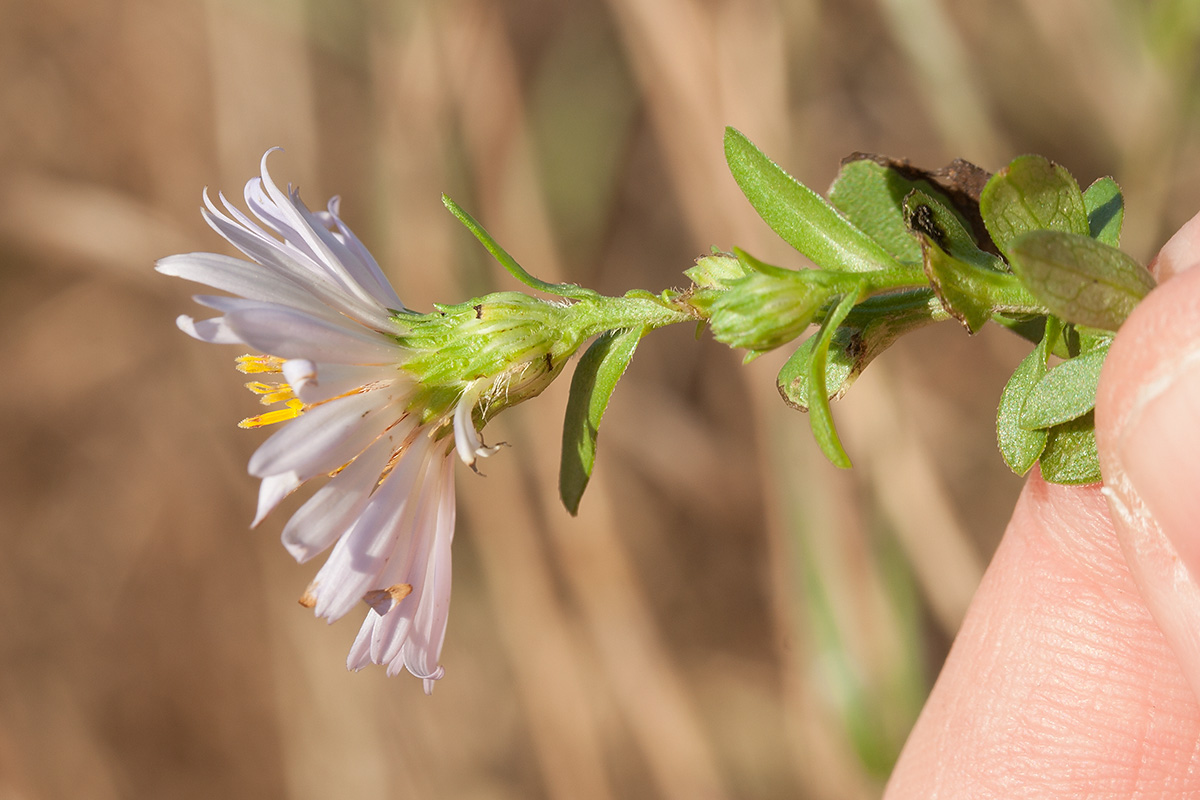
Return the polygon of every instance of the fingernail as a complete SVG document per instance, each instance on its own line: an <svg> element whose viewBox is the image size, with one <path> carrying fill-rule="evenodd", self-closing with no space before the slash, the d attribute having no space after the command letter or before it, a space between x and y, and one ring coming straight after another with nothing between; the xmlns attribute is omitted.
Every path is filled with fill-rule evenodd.
<svg viewBox="0 0 1200 800"><path fill-rule="evenodd" d="M1200 350L1178 360L1174 369L1143 388L1120 436L1116 452L1127 486L1170 542L1194 579L1200 580Z"/></svg>

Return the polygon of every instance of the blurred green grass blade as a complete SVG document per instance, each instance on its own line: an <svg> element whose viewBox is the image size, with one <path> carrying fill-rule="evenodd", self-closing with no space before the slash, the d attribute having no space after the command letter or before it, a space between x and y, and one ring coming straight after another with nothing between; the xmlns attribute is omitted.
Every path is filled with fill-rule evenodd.
<svg viewBox="0 0 1200 800"><path fill-rule="evenodd" d="M733 128L726 128L725 149L728 165L739 186L759 215L780 237L823 269L852 272L900 268L900 264L887 251L843 217L820 196L793 178L765 155L742 134Z"/></svg>
<svg viewBox="0 0 1200 800"><path fill-rule="evenodd" d="M511 275L522 283L536 290L561 297L578 299L583 298L593 298L600 296L595 291L573 284L552 284L533 277L509 254L499 244L486 230L483 226L449 197L443 194L442 199L445 206L484 246Z"/></svg>
<svg viewBox="0 0 1200 800"><path fill-rule="evenodd" d="M1047 357L1059 335L1062 323L1056 318L1051 316L1046 319L1044 334L1041 341L1016 368L1006 385L1001 397L997 417L997 441L1002 457L1011 470L1018 475L1024 475L1040 457L1046 445L1048 435L1045 430L1028 430L1020 426L1019 419L1028 395L1047 372Z"/></svg>
<svg viewBox="0 0 1200 800"><path fill-rule="evenodd" d="M851 291L842 297L839 303L830 311L818 333L814 336L815 342L808 368L810 391L809 405L810 423L814 438L829 461L840 468L851 468L851 463L841 443L832 417L826 383L826 361L832 336L858 300L858 291Z"/></svg>
<svg viewBox="0 0 1200 800"><path fill-rule="evenodd" d="M1021 409L1019 426L1027 430L1045 429L1076 419L1094 408L1101 369L1108 351L1107 346L1068 360L1046 373L1030 390Z"/></svg>
<svg viewBox="0 0 1200 800"><path fill-rule="evenodd" d="M1008 255L1012 245L1023 234L1036 230L1052 230L1087 235L1090 231L1088 218L1080 188L1072 175L1063 167L1040 156L1028 155L1019 157L991 178L983 189L980 199L980 211L987 229L1000 252Z"/></svg>
<svg viewBox="0 0 1200 800"><path fill-rule="evenodd" d="M1102 480L1096 445L1094 429L1094 412L1090 412L1074 420L1049 429L1046 447L1041 456L1040 463L1042 477L1049 482L1070 485L1084 485L1096 483Z"/></svg>
<svg viewBox="0 0 1200 800"><path fill-rule="evenodd" d="M565 507L573 515L577 514L580 501L590 479L594 464L600 423L615 387L629 365L644 330L630 329L621 331L610 331L599 336L580 359L573 376L564 422L560 470L560 495Z"/></svg>
<svg viewBox="0 0 1200 800"><path fill-rule="evenodd" d="M1083 193L1083 199L1088 218L1090 236L1112 247L1119 247L1124 211L1123 195L1117 182L1111 177L1103 177L1095 181Z"/></svg>
<svg viewBox="0 0 1200 800"><path fill-rule="evenodd" d="M1023 235L1011 245L1010 264L1022 283L1054 314L1069 322L1115 332L1140 300L1155 286L1155 280L1148 270L1122 251L1084 235L1054 231L1034 231Z"/></svg>

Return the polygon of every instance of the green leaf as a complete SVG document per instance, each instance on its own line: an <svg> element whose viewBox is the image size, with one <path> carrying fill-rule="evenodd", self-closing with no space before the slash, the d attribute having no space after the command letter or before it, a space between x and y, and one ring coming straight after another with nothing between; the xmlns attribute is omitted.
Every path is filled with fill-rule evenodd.
<svg viewBox="0 0 1200 800"><path fill-rule="evenodd" d="M1010 264L1022 282L1051 312L1069 322L1115 332L1135 306L1156 284L1148 270L1123 252L1087 236L1053 231L1035 231L1019 237L1010 248Z"/></svg>
<svg viewBox="0 0 1200 800"><path fill-rule="evenodd" d="M856 272L898 268L899 264L888 252L842 216L821 197L793 178L768 158L741 133L732 128L726 128L725 149L728 165L739 186L757 212L780 237L823 269Z"/></svg>
<svg viewBox="0 0 1200 800"><path fill-rule="evenodd" d="M561 297L577 299L600 297L596 291L573 284L552 284L533 277L509 254L493 238L471 215L459 206L449 196L442 194L442 200L444 205L484 246L511 275L527 286L543 292Z"/></svg>
<svg viewBox="0 0 1200 800"><path fill-rule="evenodd" d="M1090 231L1087 213L1078 184L1066 169L1040 156L1029 155L1019 157L991 178L981 193L980 210L987 229L1000 252L1008 255L1012 245L1023 233L1045 229L1087 235Z"/></svg>
<svg viewBox="0 0 1200 800"><path fill-rule="evenodd" d="M621 331L610 331L599 336L580 359L573 375L564 423L560 471L560 495L565 507L573 515L577 514L580 501L593 469L600 423L616 384L627 368L645 329L628 329Z"/></svg>
<svg viewBox="0 0 1200 800"><path fill-rule="evenodd" d="M1042 478L1051 483L1073 485L1083 485L1096 483L1102 480L1096 446L1094 428L1094 412L1089 413L1067 423L1049 429L1046 447L1041 456L1040 463Z"/></svg>
<svg viewBox="0 0 1200 800"><path fill-rule="evenodd" d="M1112 247L1119 247L1124 212L1123 197L1120 187L1112 177L1104 177L1095 181L1083 193L1083 199L1088 218L1090 236Z"/></svg>
<svg viewBox="0 0 1200 800"><path fill-rule="evenodd" d="M958 215L941 202L920 190L913 190L903 200L903 211L906 228L920 241L923 236L954 258L975 266L997 272L1006 272L1003 261L997 257L980 249L975 239Z"/></svg>
<svg viewBox="0 0 1200 800"><path fill-rule="evenodd" d="M826 395L830 401L841 398L870 362L903 335L937 321L943 321L949 318L930 290L867 299L858 305L834 333L829 347L825 372ZM814 336L807 339L786 362L778 375L777 387L786 405L807 413L810 405L809 365L818 339Z"/></svg>
<svg viewBox="0 0 1200 800"><path fill-rule="evenodd" d="M828 199L849 221L903 263L919 264L923 261L920 248L905 222L904 199L916 189L957 215L948 199L927 181L908 179L896 169L869 158L858 158L844 163L828 194Z"/></svg>
<svg viewBox="0 0 1200 800"><path fill-rule="evenodd" d="M859 299L859 292L853 291L844 296L838 304L830 311L818 333L814 336L815 342L809 364L809 383L812 388L809 410L811 430L823 453L836 467L849 468L851 464L835 428L829 403L826 382L826 359L833 334Z"/></svg>
<svg viewBox="0 0 1200 800"><path fill-rule="evenodd" d="M978 249L974 240L955 215L921 191L914 191L906 198L904 207L906 222L918 239L923 254L925 271L930 283L946 310L974 334L997 312L1024 315L1036 315L1045 311L1015 276L1007 272L1000 258Z"/></svg>
<svg viewBox="0 0 1200 800"><path fill-rule="evenodd" d="M1018 475L1024 475L1038 459L1046 445L1048 435L1045 430L1026 430L1018 424L1020 412L1030 392L1046 373L1048 352L1052 348L1062 323L1054 317L1047 317L1044 334L1040 343L1018 366L1010 378L1002 394L997 416L997 441L1002 456L1009 468Z"/></svg>
<svg viewBox="0 0 1200 800"><path fill-rule="evenodd" d="M1026 430L1046 429L1076 419L1094 408L1101 369L1108 351L1107 346L1065 361L1049 371L1032 388L1026 397L1020 413L1019 425Z"/></svg>

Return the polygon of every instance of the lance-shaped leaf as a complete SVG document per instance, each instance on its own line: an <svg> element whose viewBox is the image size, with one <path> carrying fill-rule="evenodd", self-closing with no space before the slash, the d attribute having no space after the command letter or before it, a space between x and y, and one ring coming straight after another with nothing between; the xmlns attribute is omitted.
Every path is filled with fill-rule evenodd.
<svg viewBox="0 0 1200 800"><path fill-rule="evenodd" d="M1119 247L1124 212L1123 197L1120 187L1112 177L1104 177L1095 181L1083 193L1083 199L1088 218L1090 236L1112 247Z"/></svg>
<svg viewBox="0 0 1200 800"><path fill-rule="evenodd" d="M1019 425L1024 429L1031 430L1050 428L1080 417L1094 408L1101 369L1108 351L1108 345L1068 360L1046 373L1032 388L1026 397L1020 413Z"/></svg>
<svg viewBox="0 0 1200 800"><path fill-rule="evenodd" d="M598 292L573 284L552 284L532 276L494 239L478 221L444 193L442 199L445 206L478 240L514 278L526 285L537 290L560 297L578 299L599 297Z"/></svg>
<svg viewBox="0 0 1200 800"><path fill-rule="evenodd" d="M1016 159L990 179L981 194L980 211L993 240L1001 252L1007 256L1016 238L1030 231L1046 229L1088 235L1090 230L1086 208L1077 182L1065 168L1040 156L1028 155Z"/></svg>
<svg viewBox="0 0 1200 800"><path fill-rule="evenodd" d="M1054 314L1069 322L1115 332L1140 300L1155 286L1155 280L1148 270L1123 252L1087 236L1053 231L1035 231L1022 236L1011 245L1010 264L1021 281L1040 302Z"/></svg>
<svg viewBox="0 0 1200 800"><path fill-rule="evenodd" d="M1018 366L1010 378L1001 396L997 417L997 442L1002 456L1009 468L1018 475L1024 475L1038 459L1046 446L1047 434L1046 430L1028 430L1020 426L1019 421L1021 411L1029 394L1046 373L1048 355L1059 336L1062 324L1056 317L1047 317L1041 341Z"/></svg>
<svg viewBox="0 0 1200 800"><path fill-rule="evenodd" d="M830 311L818 333L811 338L816 340L809 363L809 383L812 388L811 401L809 408L810 425L815 439L829 461L840 468L849 468L851 463L841 443L834 424L828 398L826 383L826 359L833 334L859 299L857 291L850 291Z"/></svg>
<svg viewBox="0 0 1200 800"><path fill-rule="evenodd" d="M564 423L560 471L560 495L565 507L573 515L577 514L580 501L593 469L600 423L616 384L626 370L644 330L629 329L621 331L609 331L597 338L580 359L573 375Z"/></svg>
<svg viewBox="0 0 1200 800"><path fill-rule="evenodd" d="M929 290L867 299L853 310L847 319L833 334L827 354L825 376L826 395L830 401L841 398L870 362L903 335L932 323L947 320L949 316ZM780 370L777 381L777 387L786 404L798 410L807 412L810 405L809 365L818 339L813 335L797 349Z"/></svg>
<svg viewBox="0 0 1200 800"><path fill-rule="evenodd" d="M1036 315L1044 311L1019 280L1005 270L1003 262L997 257L979 249L973 239L954 214L924 193L914 190L905 201L905 213L907 225L917 237L922 250L926 275L943 306L973 334L997 312L1021 315Z"/></svg>
<svg viewBox="0 0 1200 800"><path fill-rule="evenodd" d="M1096 445L1094 427L1094 414L1090 412L1085 415L1053 428L1049 429L1046 446L1041 455L1040 462L1042 476L1047 482L1070 485L1083 485L1096 483L1102 480Z"/></svg>
<svg viewBox="0 0 1200 800"><path fill-rule="evenodd" d="M728 165L739 186L759 215L779 236L821 268L840 271L857 272L898 268L900 264L887 251L842 216L821 197L798 181L769 159L741 133L732 128L726 128L725 149Z"/></svg>

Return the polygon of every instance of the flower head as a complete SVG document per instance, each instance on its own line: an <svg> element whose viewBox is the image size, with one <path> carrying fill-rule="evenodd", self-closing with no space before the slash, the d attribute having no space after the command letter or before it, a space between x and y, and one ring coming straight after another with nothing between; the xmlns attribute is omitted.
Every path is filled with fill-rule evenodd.
<svg viewBox="0 0 1200 800"><path fill-rule="evenodd" d="M158 261L159 272L205 284L235 296L200 295L194 300L221 313L203 321L180 315L176 324L192 337L211 343L243 345L261 352L237 358L238 369L254 378L246 386L273 409L241 421L242 428L282 425L251 457L248 471L261 480L255 525L300 485L323 476L329 479L287 521L282 536L284 546L301 563L332 547L331 553L300 601L331 623L365 601L368 613L349 655L348 666L356 671L370 663L385 664L390 675L405 669L423 679L427 693L444 671L438 663L447 623L455 510L453 451L470 467L494 451L481 441L478 431L496 412L538 393L553 379L584 338L554 324L562 306L507 292L423 315L407 310L366 248L340 219L337 197L322 211L310 212L292 187L282 191L267 173L267 152L262 159L261 176L246 183L244 198L256 221L219 195L220 207L204 192L204 220L250 260L211 253L178 254Z"/></svg>

